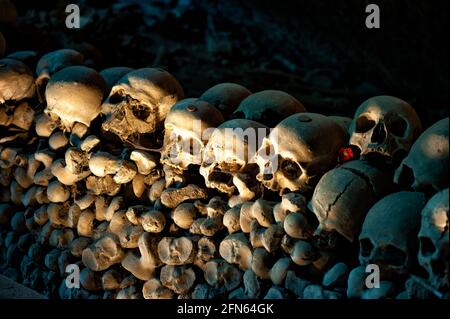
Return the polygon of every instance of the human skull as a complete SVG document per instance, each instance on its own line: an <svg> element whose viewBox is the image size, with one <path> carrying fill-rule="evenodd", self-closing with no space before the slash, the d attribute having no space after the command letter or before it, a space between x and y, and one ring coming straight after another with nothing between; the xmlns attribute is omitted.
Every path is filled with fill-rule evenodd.
<svg viewBox="0 0 450 319"><path fill-rule="evenodd" d="M377 96L368 99L362 103L356 111L350 129L350 144L358 147L361 151L361 157L370 160L382 161L380 163L392 164L396 167L409 151L414 141L420 135L422 128L420 120L414 109L406 102L398 98L391 96Z"/></svg>
<svg viewBox="0 0 450 319"><path fill-rule="evenodd" d="M389 279L397 275L403 275L407 274L417 254L416 240L418 231L420 226L420 213L426 202L424 194L417 192L399 192L389 195L383 198L374 205L369 211L365 219L359 239L360 247L359 260L362 265L374 264L379 265L382 279Z"/></svg>
<svg viewBox="0 0 450 319"><path fill-rule="evenodd" d="M316 232L316 236L327 238L326 234L335 231L347 239L352 242L361 229L365 216L374 203L390 191L392 187L391 178L381 170L371 166L364 161L356 160L346 163L326 173L320 180L315 189L309 206L316 216L320 224ZM365 200L354 200L362 197Z"/></svg>
<svg viewBox="0 0 450 319"><path fill-rule="evenodd" d="M212 87L207 90L201 95L199 99L207 102L214 106L221 111L224 116L227 117L231 115L233 111L237 108L241 101L251 94L249 90L243 86L235 83L221 83Z"/></svg>
<svg viewBox="0 0 450 319"><path fill-rule="evenodd" d="M448 188L436 194L429 200L422 212L421 226L418 237L420 243L418 257L419 264L428 272L428 280L432 286L440 291L448 291L449 287L449 281L448 277L449 267L449 223L448 219L449 209L449 190Z"/></svg>
<svg viewBox="0 0 450 319"><path fill-rule="evenodd" d="M316 184L322 175L336 165L338 157L338 150L346 144L346 132L333 120L323 115L312 113L299 113L290 116L279 123L271 132L268 138L264 139L261 147L254 158L259 167L259 172L257 179L270 189L282 192L287 189L291 191L310 191Z"/></svg>
<svg viewBox="0 0 450 319"><path fill-rule="evenodd" d="M292 96L285 92L276 90L265 90L250 95L242 101L234 113L235 118L243 118L259 122L269 127L275 127L280 121L293 114L301 112L306 112L305 108L302 103Z"/></svg>
<svg viewBox="0 0 450 319"><path fill-rule="evenodd" d="M155 132L162 124L171 108L179 99L183 98L184 93L182 88L176 79L169 73L161 69L149 68L143 68L128 73L122 77L112 89L107 99L102 106L102 113L107 117L102 125L103 130L113 133L124 141L131 142L138 139L143 134Z"/></svg>
<svg viewBox="0 0 450 319"><path fill-rule="evenodd" d="M449 143L449 118L445 118L437 122L422 133L412 147L408 155L397 169L394 176L394 182L400 184L409 186L418 191L438 191L448 186Z"/></svg>
<svg viewBox="0 0 450 319"><path fill-rule="evenodd" d="M82 65L84 58L82 54L75 50L71 49L60 49L48 53L42 56L37 63L36 68L36 72L37 76L36 83L37 90L39 97L43 100L43 96L45 91L45 87L51 76L58 71L62 70L63 68L71 66Z"/></svg>
<svg viewBox="0 0 450 319"><path fill-rule="evenodd" d="M105 82L95 70L84 66L71 66L63 69L55 73L51 78L46 86L45 95L47 102L45 113L50 116L53 120L59 120L62 128L70 131L73 126L76 122L89 126L92 120L98 116L105 91Z"/></svg>
<svg viewBox="0 0 450 319"><path fill-rule="evenodd" d="M6 102L14 103L27 98L32 98L35 92L35 88L33 75L30 69L23 63L14 59L6 58L4 59L0 59L0 105Z"/></svg>
<svg viewBox="0 0 450 319"><path fill-rule="evenodd" d="M164 138L164 144L161 153L161 163L174 167L182 171L187 169L190 164L201 165L202 153L203 149L208 140L206 132L207 128L214 128L221 124L224 120L222 115L213 105L199 99L189 98L178 102L172 107L165 120L164 125L165 129Z"/></svg>
<svg viewBox="0 0 450 319"><path fill-rule="evenodd" d="M200 168L200 174L204 177L206 186L210 188L215 188L222 192L232 195L237 188L240 195L245 197L249 200L255 195L254 191L259 187L255 183L254 175L255 165L249 165L249 160L252 158L259 147L262 140L267 134L267 127L260 123L254 121L242 119L235 119L223 123L213 132L203 152L202 164Z"/></svg>

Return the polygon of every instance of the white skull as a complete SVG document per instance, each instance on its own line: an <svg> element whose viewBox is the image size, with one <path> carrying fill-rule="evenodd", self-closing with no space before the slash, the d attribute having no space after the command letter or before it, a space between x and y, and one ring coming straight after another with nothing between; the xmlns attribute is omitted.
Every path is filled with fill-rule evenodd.
<svg viewBox="0 0 450 319"><path fill-rule="evenodd" d="M449 280L448 276L449 268L449 222L448 218L449 210L449 190L448 188L433 196L428 202L422 212L422 217L421 226L418 237L420 243L418 257L419 263L427 272L429 276L428 280L433 287L439 290L448 292L449 286Z"/></svg>
<svg viewBox="0 0 450 319"><path fill-rule="evenodd" d="M35 92L35 88L33 75L30 69L22 62L14 59L4 58L6 59L0 59L0 105L6 102L15 103L27 98L32 98Z"/></svg>
<svg viewBox="0 0 450 319"><path fill-rule="evenodd" d="M320 224L315 234L320 237L327 238L329 234L335 231L353 243L356 236L360 231L366 215L369 210L377 200L389 193L392 188L391 178L381 170L371 166L363 161L355 160L338 167L326 173L320 180L315 189L309 206L316 216ZM354 200L359 198L364 198L364 200Z"/></svg>
<svg viewBox="0 0 450 319"><path fill-rule="evenodd" d="M265 90L250 95L244 99L234 113L235 118L243 118L259 122L269 127L274 127L281 121L287 117L296 113L303 112L307 112L301 102L286 92L275 90Z"/></svg>
<svg viewBox="0 0 450 319"><path fill-rule="evenodd" d="M261 147L254 158L259 167L259 173L256 178L270 189L282 192L286 189L293 191L309 191L314 187L324 173L333 168L337 162L339 149L346 144L346 132L334 120L322 115L313 113L297 113L281 121L271 132L268 138L264 139Z"/></svg>
<svg viewBox="0 0 450 319"><path fill-rule="evenodd" d="M412 147L407 157L402 162L395 173L394 182L411 187L415 190L420 191L438 191L448 186L449 145L449 119L445 118L437 122L422 133Z"/></svg>
<svg viewBox="0 0 450 319"><path fill-rule="evenodd" d="M245 196L249 194L243 194L248 191L248 188L259 188L255 183L254 175L256 175L255 169L255 165L249 165L249 160L253 157L261 142L267 133L267 127L257 122L243 119L235 119L222 123L212 134L203 152L202 164L200 168L200 174L204 177L206 186L210 188L215 188L230 195L234 193L237 187L240 195Z"/></svg>
<svg viewBox="0 0 450 319"><path fill-rule="evenodd" d="M107 117L101 127L106 131L113 133L125 141L131 142L139 139L140 135L142 134L155 132L163 123L166 116L172 107L179 99L183 98L184 93L182 88L176 79L169 73L163 70L152 68L143 68L128 73L122 77L112 89L107 99L102 106L102 113Z"/></svg>
<svg viewBox="0 0 450 319"><path fill-rule="evenodd" d="M424 194L417 192L398 192L387 196L383 198L374 205L367 214L359 237L360 249L359 260L362 265L375 264L379 266L382 279L389 279L397 275L404 275L408 273L416 257L417 251L417 245L416 241L417 235L420 225L420 213L426 202Z"/></svg>
<svg viewBox="0 0 450 319"><path fill-rule="evenodd" d="M414 109L406 102L398 98L390 96L377 96L364 101L359 107L356 112L350 128L350 144L354 145L360 148L362 158L381 160L382 163L392 164L396 167L406 155L414 141L419 135L422 129L420 120Z"/></svg>
<svg viewBox="0 0 450 319"><path fill-rule="evenodd" d="M222 114L213 106L207 102L192 98L188 98L177 102L171 109L164 122L165 131L164 136L164 144L161 153L161 163L174 167L180 170L186 170L190 164L201 165L203 149L208 140L205 130L210 128L214 128L221 124L224 120Z"/></svg>
<svg viewBox="0 0 450 319"><path fill-rule="evenodd" d="M89 126L92 120L96 118L100 112L101 105L105 92L105 83L102 77L93 69L83 66L71 66L63 69L55 73L51 78L46 86L45 95L47 106L44 112L54 120L59 119L63 128L70 131L74 123L78 122L83 124Z"/></svg>

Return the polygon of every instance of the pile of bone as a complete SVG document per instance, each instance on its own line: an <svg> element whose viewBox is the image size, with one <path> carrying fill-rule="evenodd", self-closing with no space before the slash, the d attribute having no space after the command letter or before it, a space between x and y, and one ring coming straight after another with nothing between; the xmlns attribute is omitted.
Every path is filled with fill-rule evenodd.
<svg viewBox="0 0 450 319"><path fill-rule="evenodd" d="M115 67L98 72L84 65L84 56L73 50L63 49L40 56L30 51L14 52L0 61L0 272L52 298L405 298L448 298L448 119L444 119L424 130L414 109L405 101L387 95L369 98L357 109L353 119L307 112L303 104L287 93L271 90L253 93L238 84L222 83L207 90L198 98L184 98L183 89L172 75L162 69ZM246 137L231 142L228 129L254 129L259 135L257 148L249 147ZM201 152L194 154L180 144L187 142ZM79 270L79 288L71 276ZM212 134L201 134L212 127ZM267 149L275 150L267 157Z"/></svg>

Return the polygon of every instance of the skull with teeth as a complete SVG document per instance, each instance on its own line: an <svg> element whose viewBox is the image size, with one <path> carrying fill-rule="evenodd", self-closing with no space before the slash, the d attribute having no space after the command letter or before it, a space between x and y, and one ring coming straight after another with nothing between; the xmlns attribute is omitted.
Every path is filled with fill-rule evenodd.
<svg viewBox="0 0 450 319"><path fill-rule="evenodd" d="M254 197L258 187L255 183L255 178L257 167L254 163L249 163L259 146L261 141L267 134L267 127L257 122L243 119L235 119L223 123L213 132L203 152L202 164L200 168L200 174L204 177L206 185L211 188L215 188L222 192L232 195L236 189L240 192L238 197L232 197L231 201L249 200Z"/></svg>
<svg viewBox="0 0 450 319"><path fill-rule="evenodd" d="M222 114L213 106L207 102L197 99L189 98L177 102L171 109L165 120L164 126L165 126L164 144L161 153L161 163L171 166L181 171L186 170L190 164L201 165L202 153L203 149L208 140L207 129L216 127L224 121Z"/></svg>
<svg viewBox="0 0 450 319"><path fill-rule="evenodd" d="M288 93L277 90L265 90L250 95L243 100L234 113L235 118L243 118L259 122L270 127L277 125L280 121L293 114L306 111L302 103Z"/></svg>
<svg viewBox="0 0 450 319"><path fill-rule="evenodd" d="M408 155L397 169L394 178L394 182L410 187L418 191L429 191L433 192L438 191L448 186L449 145L449 119L446 118L439 121L423 132L413 145Z"/></svg>
<svg viewBox="0 0 450 319"><path fill-rule="evenodd" d="M270 189L282 192L287 189L291 191L308 191L313 188L323 174L335 166L338 158L338 151L346 142L346 132L334 120L322 115L313 113L297 113L281 121L271 132L268 138L264 139L261 147L254 158L259 167L259 173L256 178Z"/></svg>
<svg viewBox="0 0 450 319"><path fill-rule="evenodd" d="M381 160L382 163L398 165L401 160L406 156L414 141L418 136L422 129L420 120L414 109L406 102L398 98L390 96L376 96L367 100L360 105L356 112L350 128L350 144L357 146L361 151L361 157L371 160Z"/></svg>
<svg viewBox="0 0 450 319"><path fill-rule="evenodd" d="M383 198L374 205L367 214L359 237L360 249L359 260L362 265L375 264L380 267L381 275L382 279L390 279L394 277L404 275L408 273L414 263L415 257L417 252L415 239L420 226L420 213L426 202L423 193L413 192L398 192L387 196Z"/></svg>
<svg viewBox="0 0 450 319"><path fill-rule="evenodd" d="M449 286L448 271L449 273L449 223L448 219L449 207L449 189L447 188L431 198L422 211L422 216L421 227L419 233L420 246L418 256L419 264L424 267L428 274L428 280L432 286L440 291L444 291L448 292Z"/></svg>
<svg viewBox="0 0 450 319"><path fill-rule="evenodd" d="M140 144L139 139L141 135L154 132L161 127L167 115L171 108L179 99L183 98L183 90L178 81L169 73L163 70L152 68L143 68L130 72L123 76L111 90L108 98L102 106L102 113L107 117L102 125L103 131L108 131L118 136L121 140L135 144Z"/></svg>

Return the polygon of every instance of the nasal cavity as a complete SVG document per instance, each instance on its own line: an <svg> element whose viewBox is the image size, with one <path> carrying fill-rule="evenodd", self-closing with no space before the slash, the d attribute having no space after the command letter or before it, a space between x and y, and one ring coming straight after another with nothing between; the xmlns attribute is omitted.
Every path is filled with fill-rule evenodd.
<svg viewBox="0 0 450 319"><path fill-rule="evenodd" d="M383 123L378 123L375 127L373 131L373 133L371 137L371 142L374 143L382 143L385 141L386 137L386 133L385 128Z"/></svg>

